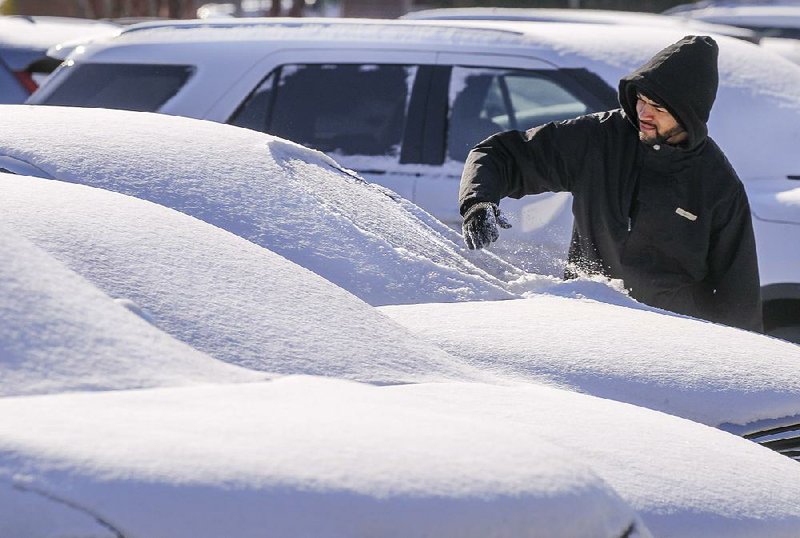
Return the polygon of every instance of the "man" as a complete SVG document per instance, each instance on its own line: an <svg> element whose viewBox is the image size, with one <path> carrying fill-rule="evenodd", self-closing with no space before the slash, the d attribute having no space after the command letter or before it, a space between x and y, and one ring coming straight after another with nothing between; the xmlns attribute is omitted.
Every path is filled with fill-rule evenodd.
<svg viewBox="0 0 800 538"><path fill-rule="evenodd" d="M707 135L706 125L718 86L717 45L711 37L688 36L658 53L647 63L620 81L619 98L622 108L537 127L526 132L512 131L496 134L473 148L465 164L459 196L465 242L470 249L482 248L499 237L498 228L510 227L498 210L500 199L549 192L570 191L573 195L574 227L565 277L596 273L623 280L632 297L648 305L758 332L762 329L758 268L749 205L743 186L719 147Z"/></svg>

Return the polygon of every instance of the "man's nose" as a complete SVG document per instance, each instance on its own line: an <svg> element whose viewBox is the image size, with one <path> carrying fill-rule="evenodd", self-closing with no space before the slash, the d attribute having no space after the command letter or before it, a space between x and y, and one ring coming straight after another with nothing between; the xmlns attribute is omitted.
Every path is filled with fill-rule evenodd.
<svg viewBox="0 0 800 538"><path fill-rule="evenodd" d="M652 117L654 113L654 107L648 104L643 102L639 102L637 106L637 113L639 117Z"/></svg>

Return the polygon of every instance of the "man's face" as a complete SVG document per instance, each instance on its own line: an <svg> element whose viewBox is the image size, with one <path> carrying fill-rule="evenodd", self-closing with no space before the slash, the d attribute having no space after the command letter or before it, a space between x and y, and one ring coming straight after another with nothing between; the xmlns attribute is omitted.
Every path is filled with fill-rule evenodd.
<svg viewBox="0 0 800 538"><path fill-rule="evenodd" d="M636 108L639 124L639 139L646 144L651 145L664 143L673 144L678 144L686 139L688 135L678 122L664 106L637 92Z"/></svg>

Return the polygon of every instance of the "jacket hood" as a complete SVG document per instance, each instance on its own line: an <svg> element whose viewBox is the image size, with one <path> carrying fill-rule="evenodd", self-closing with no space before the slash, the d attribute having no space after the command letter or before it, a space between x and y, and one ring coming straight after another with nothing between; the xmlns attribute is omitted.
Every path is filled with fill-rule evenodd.
<svg viewBox="0 0 800 538"><path fill-rule="evenodd" d="M718 85L718 46L712 38L707 36L687 36L677 42L663 49L645 64L620 80L619 87L619 101L628 118L638 130L638 116L636 112L636 96L637 90L664 105L671 114L679 121L688 134L687 148L694 148L704 141L708 133L706 125L716 96Z"/></svg>

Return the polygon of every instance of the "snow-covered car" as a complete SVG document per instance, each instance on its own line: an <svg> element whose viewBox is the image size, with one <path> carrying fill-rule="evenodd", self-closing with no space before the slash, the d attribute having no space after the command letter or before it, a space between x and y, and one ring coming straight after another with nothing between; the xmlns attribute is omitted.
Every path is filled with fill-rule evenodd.
<svg viewBox="0 0 800 538"><path fill-rule="evenodd" d="M614 89L618 80L665 45L684 36L681 30L649 27L498 21L438 21L278 20L250 19L222 22L182 22L138 25L107 42L75 50L48 83L31 97L30 103L136 109L207 119L269 132L324 151L363 177L392 189L455 229L461 229L456 197L464 157L475 142L500 129L521 128L618 106ZM786 247L800 242L800 212L797 201L800 170L794 156L800 132L800 67L752 44L720 35L720 91L708 127L744 181L750 197L758 246L766 331L795 340L800 339L800 250ZM503 234L494 251L526 270L555 275L562 272L572 225L569 194L559 193L502 202L514 226Z"/></svg>
<svg viewBox="0 0 800 538"><path fill-rule="evenodd" d="M47 55L48 49L64 41L88 40L117 35L121 29L116 25L106 22L71 18L38 16L34 17L0 16L0 103L22 103L37 89L39 85L60 63Z"/></svg>
<svg viewBox="0 0 800 538"><path fill-rule="evenodd" d="M493 255L465 257L466 250L454 232L420 209L379 185L369 184L322 153L263 133L186 118L111 110L5 105L0 110L0 123L17 134L0 141L0 168L22 174L81 183L138 197L184 212L269 249L313 271L373 305L407 303L501 299L514 297L514 281L526 276L524 272ZM380 251L384 263L376 266L372 254Z"/></svg>
<svg viewBox="0 0 800 538"><path fill-rule="evenodd" d="M89 391L256 381L264 380L267 375L220 361L169 335L156 326L164 324L163 320L143 319L141 311L131 301L120 296L124 290L106 288L107 294L81 275L67 267L44 249L25 238L12 227L2 225L0 235L1 263L0 272L0 316L3 320L0 331L0 397L36 395L75 391ZM0 173L0 181L6 194L24 192L14 187L18 180ZM48 189L40 189L39 194L44 194ZM59 189L53 181L51 188Z"/></svg>
<svg viewBox="0 0 800 538"><path fill-rule="evenodd" d="M627 502L577 454L570 454L529 427L522 431L512 424L452 411L438 413L414 404L413 394L401 399L386 388L328 379L288 377L271 382L170 389L84 393L0 399L0 413L14 413L28 422L20 431L16 419L0 425L0 535L30 538L64 536L176 538L257 537L396 537L429 536L480 538L487 536L533 536L543 532L555 538L649 538L651 534ZM676 507L679 515L656 519L659 526L680 530L694 517L701 529L732 528L740 523L782 537L788 524L800 525L797 511L786 506L783 496L798 489L786 487L770 513L764 503L736 509L743 522L724 516L732 501L716 502L700 514L689 514L676 495L662 495L664 507ZM737 465L761 467L773 485L800 478L800 466L775 479L782 464L763 454L749 452L732 438L725 440ZM757 484L755 472L750 478L734 480L728 499L749 500L744 491ZM45 426L46 415L55 420L56 428ZM690 481L695 488L707 485L703 479Z"/></svg>
<svg viewBox="0 0 800 538"><path fill-rule="evenodd" d="M180 117L124 111L52 107L8 106L0 108L0 125L15 126L15 139L0 142L1 164L37 176L98 187L103 190L50 181L23 181L7 175L0 185L0 223L14 228L112 296L139 306L165 332L205 353L229 363L271 373L327 375L379 384L459 380L556 382L569 389L640 405L746 435L784 427L783 438L792 439L800 425L800 348L777 340L657 311L599 280L568 281L525 273L484 252L468 260L456 234L395 194L351 176L325 155L260 132ZM333 300L339 289L289 275L255 245L275 251L376 305L481 301L450 309L438 304L388 308L384 313L424 337L415 349L402 334L388 333L363 304ZM330 362L303 364L282 350L301 346L304 341L332 347ZM308 305L296 299L319 287L330 297L325 303ZM345 311L348 320L331 335L322 321ZM166 205L217 227L199 228L201 223L158 207ZM412 368L416 356L428 356L423 370ZM452 353L444 354L423 345L428 339ZM798 448L789 441L777 446L789 455ZM224 268L227 278L216 282L215 272ZM757 435L756 441L767 443L778 440ZM449 322L431 320L437 311ZM106 192L117 191L151 203ZM151 223L149 228L137 228L142 219Z"/></svg>
<svg viewBox="0 0 800 538"><path fill-rule="evenodd" d="M87 527L104 536L192 537L307 536L546 536L570 538L624 538L663 537L748 536L793 537L800 522L800 464L726 433L650 410L539 385L500 386L475 383L410 384L379 387L326 378L288 376L274 381L229 385L63 394L0 399L0 485L0 528L7 536L24 536L85 535Z"/></svg>
<svg viewBox="0 0 800 538"><path fill-rule="evenodd" d="M414 336L334 284L274 253L215 226L154 203L104 190L63 182L0 174L2 224L54 258L40 268L27 260L26 248L4 246L3 311L0 397L65 391L168 386L183 378L192 383L255 378L241 374L241 368L276 375L299 374L325 375L379 384L456 380L494 380L494 376L483 373ZM83 288L95 286L118 304L102 306L100 299L90 301L78 283L71 287L67 269L84 279ZM154 326L197 352L179 352L154 331ZM366 253L386 264L387 273L392 262L377 250ZM128 316L104 314L108 311L129 309ZM419 356L426 356L425 369L416 369ZM117 318L140 316L126 326ZM24 282L48 284L42 291ZM212 356L221 366L204 365ZM226 373L223 362L239 367ZM314 349L320 351L320 358L308 357ZM413 273L415 263L409 260L407 270ZM338 215L331 214L328 220L336 223ZM444 286L449 275L439 275ZM287 179L274 173L270 179Z"/></svg>
<svg viewBox="0 0 800 538"><path fill-rule="evenodd" d="M600 298L599 288L590 282L575 282L515 300L462 303L385 306L379 309L391 318L471 365L504 378L551 384L586 394L621 401L682 417L740 435L800 461L800 346L731 328L674 317L664 320L662 315L645 309L620 308L615 305L576 297Z"/></svg>

